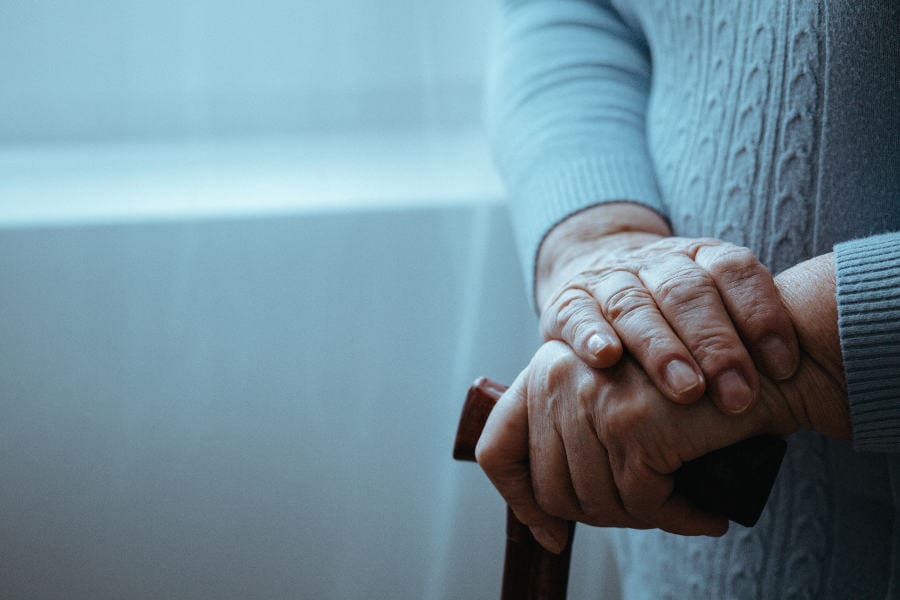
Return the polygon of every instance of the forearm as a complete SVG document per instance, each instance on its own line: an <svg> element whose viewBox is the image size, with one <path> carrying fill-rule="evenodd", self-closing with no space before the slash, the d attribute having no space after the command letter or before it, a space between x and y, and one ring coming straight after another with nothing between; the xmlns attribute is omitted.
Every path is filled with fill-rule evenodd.
<svg viewBox="0 0 900 600"><path fill-rule="evenodd" d="M488 130L498 170L506 185L511 206L511 216L527 286L533 300L537 252L547 232L576 213L599 203L630 200L660 211L664 210L646 140L645 112L651 84L650 53L641 34L625 24L610 1L503 0L500 4L496 50L491 60L486 107Z"/></svg>

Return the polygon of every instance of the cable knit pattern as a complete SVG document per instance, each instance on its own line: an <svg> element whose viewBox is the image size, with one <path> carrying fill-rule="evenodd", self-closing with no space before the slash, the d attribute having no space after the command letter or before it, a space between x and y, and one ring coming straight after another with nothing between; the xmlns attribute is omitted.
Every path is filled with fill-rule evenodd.
<svg viewBox="0 0 900 600"><path fill-rule="evenodd" d="M617 531L623 596L629 598L890 598L900 582L900 484L889 476L900 472L900 454L882 455L872 451L900 453L900 96L896 74L900 72L900 11L892 0L790 0L698 0L662 1L519 0L506 2L489 103L490 125L499 166L508 184L524 269L530 285L536 253L543 237L560 219L598 203L625 199L641 203L665 215L677 235L717 237L750 247L774 273L835 247L840 335L853 423L854 447L810 433L792 435L786 460L760 522L752 530L735 525L723 539L685 538L658 532Z"/></svg>

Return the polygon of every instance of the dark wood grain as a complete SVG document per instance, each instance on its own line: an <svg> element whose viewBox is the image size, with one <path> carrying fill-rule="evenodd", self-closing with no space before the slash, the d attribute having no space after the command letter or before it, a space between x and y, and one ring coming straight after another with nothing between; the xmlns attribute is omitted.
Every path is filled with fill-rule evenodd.
<svg viewBox="0 0 900 600"><path fill-rule="evenodd" d="M507 536L501 593L501 600L565 600L566 596L572 545L575 523L570 523L569 543L559 555L547 551L535 540L528 527L519 521L511 510L507 508ZM475 447L491 411L507 387L482 376L473 383L468 392L457 431L453 453L455 460L475 461Z"/></svg>

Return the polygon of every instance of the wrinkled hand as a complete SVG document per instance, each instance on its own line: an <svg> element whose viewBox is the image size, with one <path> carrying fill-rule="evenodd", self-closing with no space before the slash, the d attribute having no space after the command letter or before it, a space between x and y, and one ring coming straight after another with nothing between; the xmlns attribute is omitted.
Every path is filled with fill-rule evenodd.
<svg viewBox="0 0 900 600"><path fill-rule="evenodd" d="M692 403L706 393L726 414L738 414L750 408L760 392L757 371L777 380L789 378L797 367L799 348L792 323L782 303L772 276L749 249L711 238L698 239L666 237L645 232L626 231L571 243L578 248L576 259L557 269L544 287L553 288L541 309L541 328L544 338L564 341L589 365L603 369L617 363L625 349L638 362L658 389L669 399L681 403Z"/></svg>
<svg viewBox="0 0 900 600"><path fill-rule="evenodd" d="M723 414L705 399L692 404L679 404L668 401L634 359L627 357L613 368L597 371L578 357L569 346L556 340L544 344L496 405L486 425L476 449L476 459L513 510L546 549L559 552L566 544L567 530L563 519L598 525L643 528L658 527L674 533L720 535L728 528L724 518L699 512L684 498L673 493L673 473L686 461L759 433L786 435L800 428L837 438L850 438L851 430L838 334L833 254L826 254L799 264L780 274L775 283L800 340L800 359L794 375L780 382L759 374L760 401L737 419Z"/></svg>
<svg viewBox="0 0 900 600"><path fill-rule="evenodd" d="M567 345L553 340L543 345L493 409L476 449L476 459L519 519L531 528L537 540L547 549L558 553L566 544L566 519L595 525L637 528L657 528L684 535L722 535L729 528L726 518L700 511L673 490L673 473L685 462L758 433L789 434L802 424L785 399L767 382L761 401L738 420L723 414L706 400L688 405L675 404L662 396L637 364L628 357L612 368L599 371L584 363Z"/></svg>

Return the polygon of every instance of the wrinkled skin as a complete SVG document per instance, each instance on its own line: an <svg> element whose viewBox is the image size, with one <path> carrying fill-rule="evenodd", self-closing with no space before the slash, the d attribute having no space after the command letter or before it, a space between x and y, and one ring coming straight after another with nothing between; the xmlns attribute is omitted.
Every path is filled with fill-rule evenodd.
<svg viewBox="0 0 900 600"><path fill-rule="evenodd" d="M757 369L773 379L786 379L796 370L799 349L792 323L777 291L773 277L749 249L715 239L667 237L645 233L621 232L596 240L578 256L577 267L568 269L567 275L575 273L556 288L541 310L541 328L544 338L565 341L587 364L599 368L609 367L622 357L623 349L638 362L662 394L675 402L691 403L705 393L726 413L738 414L751 407L760 392Z"/></svg>
<svg viewBox="0 0 900 600"><path fill-rule="evenodd" d="M707 396L673 399L659 383L659 373L653 371L659 359L658 345L649 344L646 356L634 355L624 327L625 354L621 350L604 365L597 362L604 354L586 353L580 327L558 327L559 339L545 343L495 406L476 449L476 459L511 508L544 547L557 553L567 544L566 519L594 525L661 529L683 535L722 535L729 525L723 517L703 513L673 491L672 473L686 461L759 433L789 434L802 427L833 437L850 438L850 424L837 329L833 256L825 255L806 261L779 275L772 283L776 297L795 333L799 357L790 367L793 375L767 373L765 355L754 373L756 401L738 414L722 409ZM674 240L660 242L662 235L629 232L586 240L564 238L556 263L565 267L542 273L539 267L538 301L545 311L563 313L571 303L557 301L567 293L591 286L566 283L607 277L629 263L621 257L654 245L663 256L623 269L632 273L654 268L688 247L696 258L706 242ZM682 325L652 327L653 321L633 316L637 339L665 336ZM596 306L603 305L602 294L592 291L588 308L566 320L566 324L577 318L596 328ZM739 257L747 272L756 270L744 251L728 248L726 254ZM619 251L618 267L597 267L597 259ZM694 326L703 329L713 317L693 320ZM711 307L710 303L686 301L684 307ZM763 281L764 277L735 277L734 281ZM745 340L738 334L729 343L740 348ZM618 294L636 298L657 296L630 292ZM726 299L721 306L728 312L734 301ZM710 243L716 256L724 244ZM653 277L640 280L655 290ZM624 314L640 315L642 309L634 308ZM754 306L764 306L766 301L756 298Z"/></svg>
<svg viewBox="0 0 900 600"><path fill-rule="evenodd" d="M761 375L760 401L738 419L723 414L707 399L686 406L666 400L636 363L627 357L611 369L597 370L587 365L565 344L555 341L545 343L495 406L475 452L478 462L522 522L531 527L539 543L556 552L565 547L567 519L598 526L657 528L683 535L722 535L729 526L723 517L703 513L673 491L673 474L682 463L761 432L786 436L800 428L821 430L846 438L847 429L832 425L848 418L841 408L843 385L824 368L804 354L797 372L789 381L777 382Z"/></svg>

